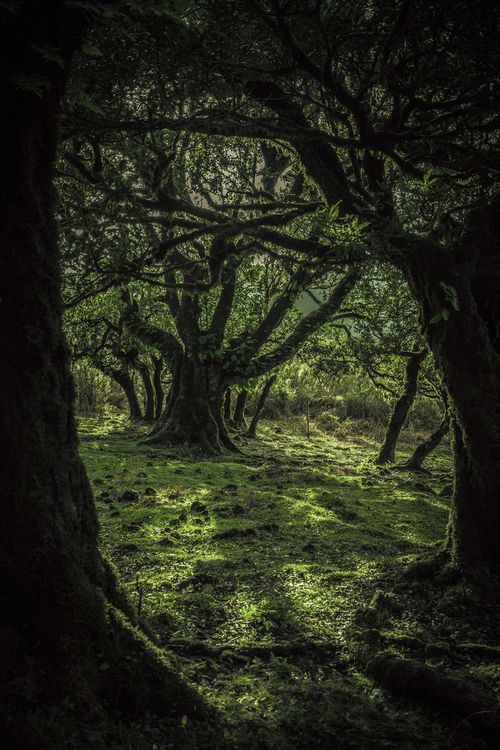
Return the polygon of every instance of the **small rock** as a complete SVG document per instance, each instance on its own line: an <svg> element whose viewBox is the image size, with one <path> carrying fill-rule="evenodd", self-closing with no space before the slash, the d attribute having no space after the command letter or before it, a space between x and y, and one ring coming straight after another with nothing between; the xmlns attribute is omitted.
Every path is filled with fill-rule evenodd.
<svg viewBox="0 0 500 750"><path fill-rule="evenodd" d="M120 552L124 553L128 553L137 552L139 549L138 545L134 543L128 543L121 545L116 549Z"/></svg>
<svg viewBox="0 0 500 750"><path fill-rule="evenodd" d="M122 502L130 503L139 501L140 497L138 492L134 490L126 490L121 496L119 499Z"/></svg>
<svg viewBox="0 0 500 750"><path fill-rule="evenodd" d="M160 546L169 547L174 545L175 543L173 539L170 537L166 536L161 539L160 539L158 543Z"/></svg>
<svg viewBox="0 0 500 750"><path fill-rule="evenodd" d="M202 512L206 510L207 508L206 504L200 501L196 500L192 502L189 509L195 512Z"/></svg>
<svg viewBox="0 0 500 750"><path fill-rule="evenodd" d="M261 531L266 531L272 533L277 533L279 530L279 525L275 523L268 523L259 527ZM312 545L313 547L314 549L314 545Z"/></svg>
<svg viewBox="0 0 500 750"><path fill-rule="evenodd" d="M136 532L140 530L141 528L141 523L137 522L133 522L129 523L125 523L122 528L126 531L131 532Z"/></svg>

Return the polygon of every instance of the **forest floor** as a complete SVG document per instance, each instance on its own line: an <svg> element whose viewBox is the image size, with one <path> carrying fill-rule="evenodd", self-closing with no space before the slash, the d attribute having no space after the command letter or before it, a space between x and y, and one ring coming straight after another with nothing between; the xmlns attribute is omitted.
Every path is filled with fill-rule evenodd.
<svg viewBox="0 0 500 750"><path fill-rule="evenodd" d="M259 439L245 442L244 454L205 459L139 443L145 428L133 427L123 418L80 419L81 451L94 487L101 525L101 546L116 565L133 603L160 644L176 654L180 669L221 718L221 747L243 750L347 750L494 747L472 721L446 708L420 706L402 695L390 694L363 669L370 654L382 651L464 678L479 690L493 693L500 683L500 653L494 644L498 615L485 609L483 594L460 581L430 581L401 573L415 557L431 550L444 537L450 501L439 494L450 481L451 456L445 447L427 460L430 473L417 475L373 465L377 443L365 436L341 441L317 430L309 440L279 421L262 423ZM204 748L195 728L186 721L183 748ZM169 748L158 729L149 728L151 742L143 747ZM402 448L401 461L410 454Z"/></svg>

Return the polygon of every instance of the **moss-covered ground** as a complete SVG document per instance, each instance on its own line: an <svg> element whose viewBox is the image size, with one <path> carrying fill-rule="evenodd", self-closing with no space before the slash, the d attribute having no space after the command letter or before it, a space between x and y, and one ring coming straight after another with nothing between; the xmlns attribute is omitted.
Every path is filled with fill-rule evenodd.
<svg viewBox="0 0 500 750"><path fill-rule="evenodd" d="M429 474L417 475L373 466L376 444L368 440L343 442L317 431L310 440L278 423L263 423L259 439L246 443L243 455L206 459L140 443L143 430L120 418L80 420L81 451L94 487L101 524L101 547L116 565L131 598L156 640L178 655L179 667L221 716L221 747L245 750L413 748L484 748L470 723L450 713L417 706L404 697L390 695L363 672L361 655L367 643L467 677L478 685L491 689L499 678L498 661L480 659L463 649L466 642L494 645L492 633L498 623L462 584L443 587L412 578L398 580L394 575L418 555L432 549L444 537L450 502L439 493L450 480L450 456L445 448L428 460ZM186 747L197 747L187 722ZM158 737L153 746L169 748Z"/></svg>

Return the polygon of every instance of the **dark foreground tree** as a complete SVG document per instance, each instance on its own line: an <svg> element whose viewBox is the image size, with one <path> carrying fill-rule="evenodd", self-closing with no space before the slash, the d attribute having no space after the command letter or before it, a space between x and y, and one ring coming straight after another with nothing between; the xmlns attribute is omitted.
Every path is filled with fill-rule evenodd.
<svg viewBox="0 0 500 750"><path fill-rule="evenodd" d="M130 623L131 613L112 572L97 550L97 522L92 495L78 452L72 408L73 389L68 367L67 349L61 330L60 276L53 213L52 168L56 145L59 105L70 59L85 29L81 12L69 9L65 3L54 0L43 3L28 2L0 11L3 30L1 99L4 107L0 125L2 177L0 197L0 268L1 300L0 437L3 516L0 533L0 662L1 666L0 731L3 748L56 748L63 738L49 737L50 708L71 705L75 724L81 726L111 716L136 717L147 711L167 715L193 712L197 702L167 666L164 659Z"/></svg>

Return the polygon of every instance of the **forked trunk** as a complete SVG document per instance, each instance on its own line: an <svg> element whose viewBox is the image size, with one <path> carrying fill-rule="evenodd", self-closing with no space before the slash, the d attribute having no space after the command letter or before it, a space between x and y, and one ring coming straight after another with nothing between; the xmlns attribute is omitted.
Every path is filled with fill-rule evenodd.
<svg viewBox="0 0 500 750"><path fill-rule="evenodd" d="M227 450L234 451L238 450L227 434L222 416L222 406L224 386L219 373L213 372L196 358L184 355L172 369L172 384L165 412L160 423L147 441L155 444L183 446L212 454L221 454Z"/></svg>

